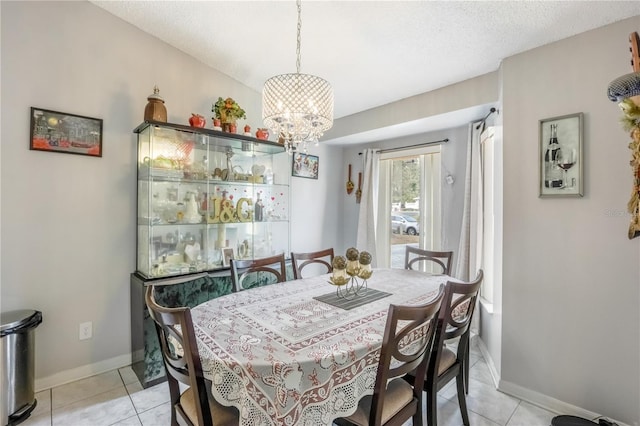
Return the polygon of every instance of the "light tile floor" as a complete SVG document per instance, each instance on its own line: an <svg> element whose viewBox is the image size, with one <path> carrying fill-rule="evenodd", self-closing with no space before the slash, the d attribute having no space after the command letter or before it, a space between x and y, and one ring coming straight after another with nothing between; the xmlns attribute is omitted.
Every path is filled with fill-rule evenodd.
<svg viewBox="0 0 640 426"><path fill-rule="evenodd" d="M27 426L98 426L103 425L134 426L170 426L169 390L166 382L143 390L130 366L36 393L38 404L31 417L21 424ZM487 364L476 346L472 346L470 354L470 384L467 402L471 426L549 426L552 419L556 414L502 393L494 388ZM462 422L457 400L454 380L438 393L438 426L461 426Z"/></svg>

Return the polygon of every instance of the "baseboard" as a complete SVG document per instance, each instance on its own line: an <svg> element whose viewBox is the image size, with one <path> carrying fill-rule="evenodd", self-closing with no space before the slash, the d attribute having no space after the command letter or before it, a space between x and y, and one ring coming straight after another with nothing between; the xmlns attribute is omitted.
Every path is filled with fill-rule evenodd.
<svg viewBox="0 0 640 426"><path fill-rule="evenodd" d="M95 363L60 372L47 377L39 378L35 379L34 383L36 392L48 389L99 374L116 369L131 365L132 361L131 353L129 353Z"/></svg>
<svg viewBox="0 0 640 426"><path fill-rule="evenodd" d="M555 413L580 417L590 420L602 417L601 415L582 408L564 402L548 396L500 379L497 389L502 392ZM631 426L627 424L614 419L608 418L609 420L618 424L618 426Z"/></svg>
<svg viewBox="0 0 640 426"><path fill-rule="evenodd" d="M500 376L496 368L492 358L489 353L488 349L482 339L478 338L477 340L479 349L483 356L485 361L488 366L494 385L497 389L499 388Z"/></svg>

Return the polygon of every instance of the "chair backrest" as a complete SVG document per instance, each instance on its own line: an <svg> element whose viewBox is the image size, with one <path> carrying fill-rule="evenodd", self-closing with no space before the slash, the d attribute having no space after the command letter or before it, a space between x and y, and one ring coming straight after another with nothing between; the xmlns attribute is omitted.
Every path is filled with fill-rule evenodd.
<svg viewBox="0 0 640 426"><path fill-rule="evenodd" d="M407 306L390 305L381 348L370 414L370 425L381 424L386 388L389 380L398 377L403 377L415 370L416 375L412 386L414 390L414 401L417 402L416 409L422 411L422 397L424 378L434 342L439 312L444 292L442 284L437 295L431 302L423 305Z"/></svg>
<svg viewBox="0 0 640 426"><path fill-rule="evenodd" d="M470 331L471 320L474 312L479 291L483 278L483 271L479 270L475 279L470 282L447 282L441 310L439 323L434 344L434 349L438 353L430 360L429 373L436 370L445 340L461 337L458 343L458 358L464 355L468 348Z"/></svg>
<svg viewBox="0 0 640 426"><path fill-rule="evenodd" d="M334 257L334 252L333 248L313 252L301 253L292 252L291 255L293 270L293 274L295 279L303 278L302 273L302 269L309 265L315 264L322 267L318 270L324 270L326 266L326 272L329 273L333 271L332 264Z"/></svg>
<svg viewBox="0 0 640 426"><path fill-rule="evenodd" d="M405 252L405 269L417 270L421 262L432 262L439 266L442 269L441 274L450 275L453 255L453 251L431 251L417 248L407 245Z"/></svg>
<svg viewBox="0 0 640 426"><path fill-rule="evenodd" d="M286 281L286 262L283 252L282 254L264 258L250 260L240 260L230 259L231 273L231 279L236 292L273 283Z"/></svg>
<svg viewBox="0 0 640 426"><path fill-rule="evenodd" d="M169 308L158 305L155 301L153 284L146 288L145 300L151 317L154 321L162 356L166 369L171 398L171 403L176 409L176 413L183 417L183 422L188 424L192 423L180 405L180 390L178 382L188 385L193 394L197 417L199 425L208 425L213 424L212 416L209 406L209 399L207 391L193 326L190 309L186 307Z"/></svg>

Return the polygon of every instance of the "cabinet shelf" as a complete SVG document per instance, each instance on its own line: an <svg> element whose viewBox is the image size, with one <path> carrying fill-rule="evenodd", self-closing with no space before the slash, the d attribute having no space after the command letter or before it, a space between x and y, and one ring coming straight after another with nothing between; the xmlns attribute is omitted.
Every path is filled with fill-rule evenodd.
<svg viewBox="0 0 640 426"><path fill-rule="evenodd" d="M197 223L179 222L170 223L158 221L150 221L143 218L139 218L138 226L147 226L152 225L155 227L174 227L178 226L183 227L195 227L200 228L204 226L213 227L227 226L228 227L238 225L243 225L251 224L255 226L259 226L263 223L266 227L270 223L288 223L289 219L271 219L263 221L232 222L228 222L224 223L220 222L216 223L209 223L201 222Z"/></svg>
<svg viewBox="0 0 640 426"><path fill-rule="evenodd" d="M271 188L284 187L288 187L289 183L279 183L275 184L257 183L250 182L246 180L237 180L227 181L211 179L199 179L187 178L176 176L158 176L148 175L147 172L143 172L139 177L139 181L147 181L164 182L193 184L214 186L213 185L228 187L229 186L242 186L258 188L263 187Z"/></svg>
<svg viewBox="0 0 640 426"><path fill-rule="evenodd" d="M202 145L215 143L214 151L225 152L228 147L236 152L244 152L268 154L269 155L284 152L284 146L276 142L265 140L261 140L253 137L210 129L193 127L184 125L151 121L145 121L133 130L138 134L143 133L148 127L153 126L157 128L159 133L158 137L172 137L169 132L172 130L180 131L183 135L181 139L183 141L189 139ZM189 134L193 136L190 138L184 136ZM206 136L209 140L205 141Z"/></svg>

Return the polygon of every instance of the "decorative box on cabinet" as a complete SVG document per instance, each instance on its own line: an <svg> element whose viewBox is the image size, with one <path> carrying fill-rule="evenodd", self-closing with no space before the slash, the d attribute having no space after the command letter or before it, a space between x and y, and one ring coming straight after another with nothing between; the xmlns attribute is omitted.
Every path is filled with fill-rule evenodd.
<svg viewBox="0 0 640 426"><path fill-rule="evenodd" d="M140 382L145 388L166 380L165 371L153 320L149 315L145 302L145 293L147 285L152 284L156 286L155 296L158 303L164 306L171 307L184 306L193 307L208 300L232 293L232 284L229 275L204 273L166 279L146 280L135 272L131 276L131 317L132 367Z"/></svg>
<svg viewBox="0 0 640 426"><path fill-rule="evenodd" d="M145 122L133 130L138 136L138 188L137 273L146 278L167 277L228 268L229 257L249 259L290 252L289 221L289 158L281 144L224 132L165 123Z"/></svg>

